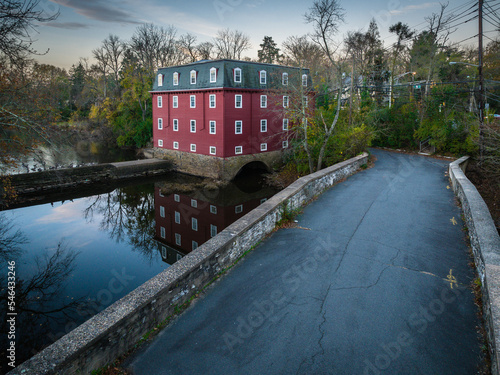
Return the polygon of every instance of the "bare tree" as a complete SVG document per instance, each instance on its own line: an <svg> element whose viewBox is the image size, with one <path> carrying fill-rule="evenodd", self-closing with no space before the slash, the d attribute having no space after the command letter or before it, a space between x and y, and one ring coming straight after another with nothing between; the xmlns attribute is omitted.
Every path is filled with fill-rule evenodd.
<svg viewBox="0 0 500 375"><path fill-rule="evenodd" d="M196 49L197 53L201 60L209 60L212 58L212 54L214 49L214 44L210 42L203 42L196 46Z"/></svg>
<svg viewBox="0 0 500 375"><path fill-rule="evenodd" d="M40 0L4 0L0 2L0 53L6 56L10 60L11 64L23 59L28 55L38 53L31 47L34 41L31 37L31 33L35 30L36 25L41 22L48 22L56 19L59 14L47 15L38 7Z"/></svg>
<svg viewBox="0 0 500 375"><path fill-rule="evenodd" d="M307 67L313 72L317 72L320 65L324 65L324 54L322 49L317 44L313 42L305 35L303 36L289 36L283 43L283 49L285 57L285 63L289 65L298 67L302 66Z"/></svg>
<svg viewBox="0 0 500 375"><path fill-rule="evenodd" d="M344 21L344 10L337 0L315 0L308 13L305 14L305 21L313 25L313 32L311 36L312 40L321 48L336 73L338 82L337 105L336 113L332 120L327 122L323 116L321 117L325 134L323 142L320 149L317 165L317 171L321 168L325 151L328 141L332 135L340 114L341 104L341 99L343 91L342 66L342 60L334 55L340 46L333 39L338 30L339 24ZM304 126L304 133L308 129Z"/></svg>
<svg viewBox="0 0 500 375"><path fill-rule="evenodd" d="M148 70L152 76L156 69L163 66L170 66L179 62L179 56L176 38L176 30L172 25L166 28L157 26L153 24L144 24L137 28L129 44L129 49L137 58L141 66Z"/></svg>
<svg viewBox="0 0 500 375"><path fill-rule="evenodd" d="M198 60L198 52L195 44L197 39L193 34L187 33L182 35L181 35L180 39L179 37L178 45L180 49L184 54L186 57L190 62L194 62Z"/></svg>
<svg viewBox="0 0 500 375"><path fill-rule="evenodd" d="M123 57L125 49L125 44L118 36L110 34L103 42L103 47L108 57L108 65L110 72L113 76L114 83L116 88L116 93L119 94L119 87L120 73L122 69L123 65Z"/></svg>
<svg viewBox="0 0 500 375"><path fill-rule="evenodd" d="M246 50L251 48L250 40L248 36L237 30L232 31L229 29L224 29L218 31L216 36L213 41L217 58L228 59L241 59L241 54Z"/></svg>

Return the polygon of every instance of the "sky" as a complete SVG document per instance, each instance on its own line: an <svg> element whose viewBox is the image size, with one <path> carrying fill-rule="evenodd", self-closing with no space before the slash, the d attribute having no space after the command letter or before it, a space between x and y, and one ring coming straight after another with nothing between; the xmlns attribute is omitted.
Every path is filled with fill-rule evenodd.
<svg viewBox="0 0 500 375"><path fill-rule="evenodd" d="M99 47L104 39L113 34L126 41L130 39L138 26L144 23L153 23L159 26L175 26L179 35L189 32L197 37L197 42L210 41L220 29L240 30L250 37L252 49L245 52L245 56L256 58L264 36L271 36L280 48L286 38L293 35L298 36L312 32L312 27L304 22L304 15L312 4L313 0L153 0L40 0L39 6L48 14L60 13L56 20L38 25L33 37L36 41L33 47L40 53L48 52L37 57L38 61L68 69L82 58L88 58L92 61L92 50ZM340 4L345 10L345 23L341 25L338 35L339 42L348 31L366 31L371 19L375 18L386 48L394 42L394 37L388 32L389 26L400 21L419 31L423 30L426 25L425 17L440 11L440 2L420 0L340 0ZM468 23L459 25L457 30L452 36L452 41L457 42L477 34L477 19ZM458 14L470 8L477 1L465 0L453 0L447 9ZM473 38L463 43L477 43L477 38ZM500 0L485 0L493 4L499 4ZM462 22L473 16L461 18ZM491 33L492 38L497 34Z"/></svg>

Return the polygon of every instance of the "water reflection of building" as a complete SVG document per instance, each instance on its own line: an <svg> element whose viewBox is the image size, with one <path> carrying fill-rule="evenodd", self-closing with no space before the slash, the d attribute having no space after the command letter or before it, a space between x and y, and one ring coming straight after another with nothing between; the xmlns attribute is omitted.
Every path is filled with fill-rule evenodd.
<svg viewBox="0 0 500 375"><path fill-rule="evenodd" d="M249 193L245 193L233 183L216 191L203 192L199 191L189 194L171 193L165 183L156 183L155 188L155 220L156 224L155 237L162 259L169 264L172 264L214 236L228 226L255 208L275 194L275 190L268 187Z"/></svg>

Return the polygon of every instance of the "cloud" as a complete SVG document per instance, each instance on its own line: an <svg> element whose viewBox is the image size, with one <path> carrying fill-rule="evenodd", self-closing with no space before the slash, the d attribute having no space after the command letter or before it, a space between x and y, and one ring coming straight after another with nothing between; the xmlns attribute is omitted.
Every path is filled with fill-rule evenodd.
<svg viewBox="0 0 500 375"><path fill-rule="evenodd" d="M144 23L135 18L132 14L122 9L124 7L117 3L113 3L112 1L94 0L50 0L53 2L61 6L74 9L77 13L87 18L99 21L138 24Z"/></svg>
<svg viewBox="0 0 500 375"><path fill-rule="evenodd" d="M77 22L48 22L50 23L45 23L42 25L56 28L67 29L82 29L91 27L89 25Z"/></svg>
<svg viewBox="0 0 500 375"><path fill-rule="evenodd" d="M44 224L65 223L65 224L76 221L81 220L81 214L82 210L81 205L78 201L74 202L70 202L54 208L50 214L43 216L34 221L38 224Z"/></svg>
<svg viewBox="0 0 500 375"><path fill-rule="evenodd" d="M434 3L426 3L415 5L410 5L397 9L391 10L389 13L392 15L399 15L412 12L412 11L416 11L434 7L440 3L432 2Z"/></svg>

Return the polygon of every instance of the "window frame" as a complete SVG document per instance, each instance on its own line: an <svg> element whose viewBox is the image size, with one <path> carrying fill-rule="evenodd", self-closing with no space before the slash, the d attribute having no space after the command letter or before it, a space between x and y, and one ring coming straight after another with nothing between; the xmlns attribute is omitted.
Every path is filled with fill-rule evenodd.
<svg viewBox="0 0 500 375"><path fill-rule="evenodd" d="M282 74L282 85L284 86L288 86L288 74L289 73L285 72L283 73Z"/></svg>
<svg viewBox="0 0 500 375"><path fill-rule="evenodd" d="M244 153L243 152L243 147L241 146L235 146L235 153L236 155Z"/></svg>
<svg viewBox="0 0 500 375"><path fill-rule="evenodd" d="M182 243L182 239L181 234L177 233L175 233L175 243L177 246L181 246Z"/></svg>
<svg viewBox="0 0 500 375"><path fill-rule="evenodd" d="M267 132L268 130L268 123L267 119L261 119L260 122L260 132Z"/></svg>
<svg viewBox="0 0 500 375"><path fill-rule="evenodd" d="M210 94L209 97L209 108L216 108L216 95L214 94Z"/></svg>
<svg viewBox="0 0 500 375"><path fill-rule="evenodd" d="M217 79L217 68L213 67L210 70L210 83L216 83Z"/></svg>
<svg viewBox="0 0 500 375"><path fill-rule="evenodd" d="M158 118L158 130L163 130L163 118Z"/></svg>
<svg viewBox="0 0 500 375"><path fill-rule="evenodd" d="M242 129L243 131L243 121L241 120L235 120L235 134L243 134Z"/></svg>
<svg viewBox="0 0 500 375"><path fill-rule="evenodd" d="M241 68L238 68L238 67L234 69L233 74L233 79L235 83L241 83L242 81L242 72Z"/></svg>
<svg viewBox="0 0 500 375"><path fill-rule="evenodd" d="M209 123L209 134L216 134L216 121L214 120L210 120Z"/></svg>
<svg viewBox="0 0 500 375"><path fill-rule="evenodd" d="M172 108L177 108L179 107L179 103L178 96L176 95L174 96L172 96Z"/></svg>
<svg viewBox="0 0 500 375"><path fill-rule="evenodd" d="M190 73L190 84L192 84L192 85L197 83L197 71L195 70L191 70Z"/></svg>
<svg viewBox="0 0 500 375"><path fill-rule="evenodd" d="M209 154L212 155L216 155L216 147L214 146L209 146Z"/></svg>
<svg viewBox="0 0 500 375"><path fill-rule="evenodd" d="M174 222L175 224L179 224L181 223L181 219L180 212L176 211L174 213Z"/></svg>
<svg viewBox="0 0 500 375"><path fill-rule="evenodd" d="M289 141L286 140L282 141L282 148L288 148L288 142Z"/></svg>
<svg viewBox="0 0 500 375"><path fill-rule="evenodd" d="M190 108L196 108L196 95L190 95Z"/></svg>
<svg viewBox="0 0 500 375"><path fill-rule="evenodd" d="M288 131L289 129L289 119L287 118L283 118L283 122L282 129L284 131Z"/></svg>
<svg viewBox="0 0 500 375"><path fill-rule="evenodd" d="M179 120L177 119L173 119L173 125L172 123L173 129L173 131L178 131L179 129Z"/></svg>
<svg viewBox="0 0 500 375"><path fill-rule="evenodd" d="M196 144L190 144L190 152L196 152Z"/></svg>
<svg viewBox="0 0 500 375"><path fill-rule="evenodd" d="M163 74L158 74L157 78L158 80L158 86L163 86Z"/></svg>
<svg viewBox="0 0 500 375"><path fill-rule="evenodd" d="M260 146L260 150L261 152L266 151L267 151L267 143L261 143Z"/></svg>
<svg viewBox="0 0 500 375"><path fill-rule="evenodd" d="M192 119L190 121L190 133L196 133L196 120Z"/></svg>
<svg viewBox="0 0 500 375"><path fill-rule="evenodd" d="M163 108L163 104L162 95L158 95L157 98L157 108Z"/></svg>
<svg viewBox="0 0 500 375"><path fill-rule="evenodd" d="M173 149L177 149L175 150L179 149L179 142L177 141L173 141Z"/></svg>
<svg viewBox="0 0 500 375"><path fill-rule="evenodd" d="M218 232L217 231L217 226L212 224L210 224L210 233L211 237L215 237L216 236Z"/></svg>
<svg viewBox="0 0 500 375"><path fill-rule="evenodd" d="M163 140L162 139L158 139L158 147L162 147L163 149Z"/></svg>
<svg viewBox="0 0 500 375"><path fill-rule="evenodd" d="M265 70L261 70L259 73L259 81L261 85L266 85L267 83L267 71Z"/></svg>
<svg viewBox="0 0 500 375"><path fill-rule="evenodd" d="M240 94L235 94L235 108L242 108L242 95ZM239 101L238 103L238 99L239 97ZM238 105L239 102L239 107Z"/></svg>
<svg viewBox="0 0 500 375"><path fill-rule="evenodd" d="M191 219L191 229L194 231L198 231L198 222L197 218L193 217Z"/></svg>
<svg viewBox="0 0 500 375"><path fill-rule="evenodd" d="M162 226L160 226L160 237L164 239L166 238L166 228Z"/></svg>
<svg viewBox="0 0 500 375"><path fill-rule="evenodd" d="M179 72L174 72L173 75L172 80L173 78L173 86L178 86L179 84Z"/></svg>
<svg viewBox="0 0 500 375"><path fill-rule="evenodd" d="M288 108L289 106L289 96L285 95L283 97L283 108Z"/></svg>
<svg viewBox="0 0 500 375"><path fill-rule="evenodd" d="M261 95L260 98L260 108L267 108L267 95Z"/></svg>
<svg viewBox="0 0 500 375"><path fill-rule="evenodd" d="M308 83L308 78L307 74L302 74L302 86L307 87Z"/></svg>

